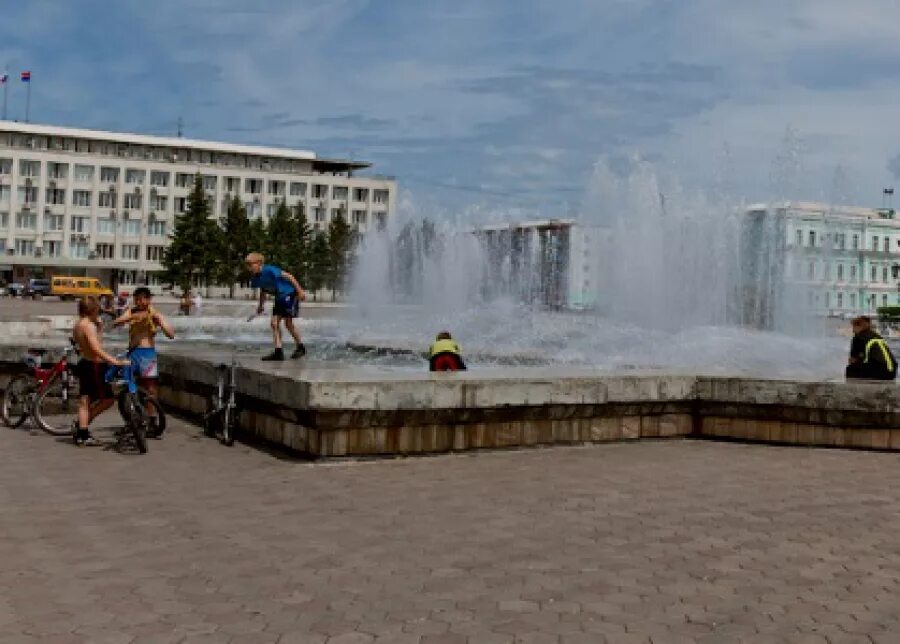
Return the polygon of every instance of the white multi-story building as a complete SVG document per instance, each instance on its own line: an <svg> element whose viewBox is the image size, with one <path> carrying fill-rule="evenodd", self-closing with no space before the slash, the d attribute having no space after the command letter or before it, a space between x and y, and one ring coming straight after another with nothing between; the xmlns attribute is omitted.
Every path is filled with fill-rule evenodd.
<svg viewBox="0 0 900 644"><path fill-rule="evenodd" d="M301 203L312 227L322 230L339 212L359 232L384 224L395 206L397 184L393 178L354 174L371 165L360 161L321 159L309 151L28 124L0 120L0 274L8 280L55 274L91 275L125 284L159 284L160 260L174 228L174 218L184 211L195 176L199 173L210 200L213 217L221 217L229 199L236 196L244 202L250 218L268 218L282 201L292 207Z"/></svg>
<svg viewBox="0 0 900 644"><path fill-rule="evenodd" d="M781 266L777 271L793 295L802 299L805 310L827 315L848 315L861 312L874 313L878 307L900 305L900 222L893 208L876 208L837 206L808 202L790 202L785 204L752 206L747 213L756 223L756 234L750 237L755 248L766 245L767 236L777 256L766 259L765 264Z"/></svg>

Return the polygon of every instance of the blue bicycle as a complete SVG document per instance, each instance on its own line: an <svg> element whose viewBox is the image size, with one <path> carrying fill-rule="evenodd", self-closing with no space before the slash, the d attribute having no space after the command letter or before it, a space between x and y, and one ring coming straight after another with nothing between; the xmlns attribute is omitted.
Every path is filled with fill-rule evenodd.
<svg viewBox="0 0 900 644"><path fill-rule="evenodd" d="M129 433L137 449L142 455L148 451L147 435L151 422L151 418L147 411L147 404L154 405L158 414L160 411L159 406L155 399L149 398L138 386L133 367L129 366L110 366L106 373L106 380L111 386L114 394L117 398L119 410L125 423L125 428L116 435L121 443Z"/></svg>

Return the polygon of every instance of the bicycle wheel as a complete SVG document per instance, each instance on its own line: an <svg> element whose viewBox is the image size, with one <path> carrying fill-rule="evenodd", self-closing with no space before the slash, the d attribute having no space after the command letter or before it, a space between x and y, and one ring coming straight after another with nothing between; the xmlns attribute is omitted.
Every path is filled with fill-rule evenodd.
<svg viewBox="0 0 900 644"><path fill-rule="evenodd" d="M77 402L72 399L72 393L75 389L70 382L65 382L59 376L55 376L46 388L38 394L35 401L33 414L37 425L44 431L55 436L64 436L72 433L73 422L77 413Z"/></svg>
<svg viewBox="0 0 900 644"><path fill-rule="evenodd" d="M148 416L148 435L158 438L161 437L167 426L167 421L165 413L158 399L150 394L146 389L139 388L136 394L142 405L146 416ZM124 397L120 396L118 400L118 405L120 413L123 419L128 420L127 412L124 406ZM150 422L155 418L155 423ZM148 408L152 408L151 412Z"/></svg>
<svg viewBox="0 0 900 644"><path fill-rule="evenodd" d="M235 410L229 406L226 406L223 411L221 420L222 424L221 429L220 439L223 444L227 446L232 446L234 442L234 433L236 417Z"/></svg>
<svg viewBox="0 0 900 644"><path fill-rule="evenodd" d="M22 425L28 417L30 404L36 388L36 381L32 376L22 374L13 378L7 386L2 395L2 401L0 401L0 418L8 427L16 428Z"/></svg>
<svg viewBox="0 0 900 644"><path fill-rule="evenodd" d="M145 454L148 450L146 436L147 422L147 413L140 400L139 394L136 393L132 394L126 389L120 395L118 400L120 412L124 411L123 416L126 422L126 428L130 433L138 450L141 454Z"/></svg>

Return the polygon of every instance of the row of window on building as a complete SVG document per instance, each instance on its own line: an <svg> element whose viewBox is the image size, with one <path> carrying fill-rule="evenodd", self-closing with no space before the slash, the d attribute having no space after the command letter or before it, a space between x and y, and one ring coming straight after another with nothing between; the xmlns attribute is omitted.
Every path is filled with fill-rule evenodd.
<svg viewBox="0 0 900 644"><path fill-rule="evenodd" d="M790 276L800 279L829 281L833 279L839 282L846 281L853 283L857 282L860 270L856 264L845 265L839 262L834 265L834 273L832 273L832 263L826 261L820 262L810 261L806 264L804 273L802 260L796 260L793 264L793 268ZM868 266L868 277L870 282L876 282L887 283L899 277L894 272L893 267L887 264L873 263Z"/></svg>
<svg viewBox="0 0 900 644"><path fill-rule="evenodd" d="M69 245L67 256L72 259L120 259L124 261L141 261L141 246L137 244L120 244L119 249L119 256L116 258L116 245L111 243L100 243L94 244L92 252L90 243L85 240L72 240ZM25 257L34 257L39 256L36 251L41 250L40 256L47 258L62 258L64 247L62 240L45 240L40 246L32 239L15 239L10 247L16 256ZM144 248L144 260L151 262L161 262L165 247L158 245L149 245ZM6 240L0 239L0 252L6 253L7 245Z"/></svg>
<svg viewBox="0 0 900 644"><path fill-rule="evenodd" d="M146 231L147 235L165 237L168 231L168 222L155 220L144 223L140 220L132 219L120 221L109 217L96 218L96 227L94 233L115 235L118 229L122 235L140 237L142 229ZM21 212L16 214L14 223L16 230L29 231L36 231L38 223L38 214L31 212ZM89 235L92 231L92 218L85 216L70 216L69 221L69 232ZM44 214L43 219L43 232L61 232L65 230L65 216L60 214ZM3 212L0 215L0 230L9 230L9 213Z"/></svg>
<svg viewBox="0 0 900 644"><path fill-rule="evenodd" d="M308 182L290 182L283 180L265 180L260 178L219 177L215 175L202 175L203 189L214 192L222 178L224 191L231 193L262 194L264 190L269 195L276 197L292 196L306 197ZM347 200L351 195L354 202L368 203L370 195L373 203L387 204L389 199L389 189L353 188L327 184L313 183L311 187L311 197L322 199ZM40 178L41 161L21 159L19 163L19 176L27 178ZM53 181L67 180L70 164L47 162L47 179ZM90 165L74 164L73 169L74 182L93 182L96 167ZM166 171L149 171L149 185L155 188L167 188L172 180L173 173ZM145 184L148 174L145 169L126 169L124 174L125 184L139 186ZM120 176L120 168L102 166L99 173L100 183L118 184ZM195 175L188 173L174 173L174 185L178 188L189 188L193 186ZM0 175L11 175L13 160L0 158Z"/></svg>
<svg viewBox="0 0 900 644"><path fill-rule="evenodd" d="M805 233L802 229L796 229L795 234L795 246L800 247L816 248L820 247L817 231L810 230ZM892 238L888 235L872 235L870 247L861 250L888 252L892 250ZM830 244L833 250L848 250L847 244L848 238L846 233L825 234L822 243L826 246ZM860 250L860 234L855 233L850 236L850 250ZM896 238L897 246L900 250L900 238ZM804 238L808 242L804 247Z"/></svg>
<svg viewBox="0 0 900 644"><path fill-rule="evenodd" d="M818 293L811 291L807 291L807 303L810 308L843 309L856 310L858 305L863 309L873 310L880 306L889 306L892 298L896 304L900 306L900 294L891 297L887 294L871 294L865 295L854 293L846 294L842 292L835 293L833 299L831 292Z"/></svg>
<svg viewBox="0 0 900 644"><path fill-rule="evenodd" d="M120 142L101 141L85 138L25 134L2 132L0 136L0 147L34 150L60 151L112 157L211 165L276 172L291 173L301 172L312 164L309 160L294 159L188 148L177 148Z"/></svg>

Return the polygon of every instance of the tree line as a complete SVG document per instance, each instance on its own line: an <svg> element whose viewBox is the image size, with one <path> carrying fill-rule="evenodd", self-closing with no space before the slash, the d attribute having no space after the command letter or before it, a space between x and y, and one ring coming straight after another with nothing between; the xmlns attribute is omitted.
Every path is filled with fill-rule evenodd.
<svg viewBox="0 0 900 644"><path fill-rule="evenodd" d="M356 244L356 234L351 230L344 211L332 217L327 230L319 231L310 226L302 203L290 208L283 199L266 223L261 217L249 218L243 202L235 196L229 199L223 216L217 220L210 217L210 203L198 174L188 197L185 212L176 218L170 245L165 249L162 261L165 282L186 291L196 285L227 287L232 298L236 286L250 280L244 265L244 257L254 251L263 253L267 263L274 264L296 276L300 283L313 297L323 289L330 290L334 299L336 293L344 291L351 263L352 252Z"/></svg>

